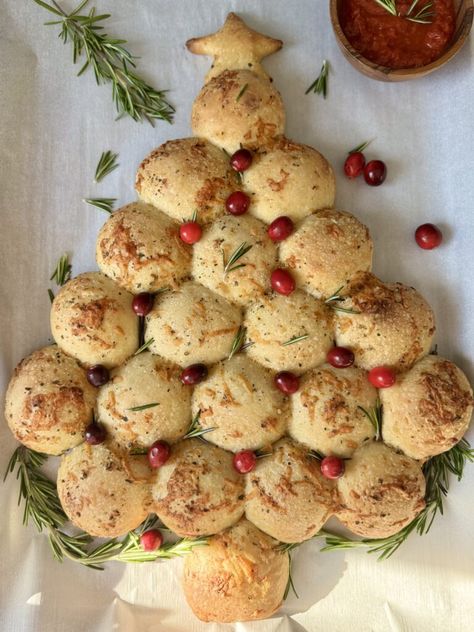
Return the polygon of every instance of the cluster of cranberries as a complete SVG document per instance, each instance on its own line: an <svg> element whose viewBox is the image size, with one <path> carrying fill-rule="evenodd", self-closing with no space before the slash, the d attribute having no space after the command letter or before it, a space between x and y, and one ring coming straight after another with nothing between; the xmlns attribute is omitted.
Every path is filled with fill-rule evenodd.
<svg viewBox="0 0 474 632"><path fill-rule="evenodd" d="M364 179L367 184L371 186L380 186L385 180L387 171L385 163L380 160L372 160L366 163L365 157L362 151L352 151L349 154L344 163L344 173L348 178L353 179L363 174Z"/></svg>

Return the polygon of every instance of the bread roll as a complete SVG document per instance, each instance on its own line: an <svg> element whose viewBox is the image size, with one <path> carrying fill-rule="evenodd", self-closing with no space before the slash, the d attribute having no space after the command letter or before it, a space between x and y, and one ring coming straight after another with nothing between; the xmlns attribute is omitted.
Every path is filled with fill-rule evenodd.
<svg viewBox="0 0 474 632"><path fill-rule="evenodd" d="M380 390L380 396L383 406L383 435L384 441L413 458L422 460L449 450L460 440L467 430L471 419L473 407L472 389L464 373L450 361L435 355L428 355L415 364L412 369L398 377L396 382L392 387Z"/></svg>
<svg viewBox="0 0 474 632"><path fill-rule="evenodd" d="M415 289L399 283L384 283L369 273L358 273L340 293L346 300L335 303L336 307L353 310L354 314L335 309L336 342L339 346L351 348L355 355L355 361L358 366L368 370L377 366L390 366L400 370L408 369L418 360L429 352L435 331L434 315L428 303Z"/></svg>
<svg viewBox="0 0 474 632"><path fill-rule="evenodd" d="M151 510L156 513L167 527L180 536L199 536L217 533L237 522L244 512L244 479L233 467L231 454L199 439L190 439L173 446L170 458L156 473L156 479L152 487L152 499Z"/></svg>
<svg viewBox="0 0 474 632"><path fill-rule="evenodd" d="M241 316L239 308L230 304L223 298L197 283L188 282L183 284L178 291L165 293L156 298L153 310L146 316L146 339L154 338L149 348L152 352L160 355L170 361L183 366L201 362L211 364L229 356L234 338L240 326Z"/></svg>
<svg viewBox="0 0 474 632"><path fill-rule="evenodd" d="M341 505L337 516L350 530L359 535L372 538L385 538L398 532L415 518L425 506L425 480L419 463L395 451L381 442L371 442L357 449L350 460L346 461L344 474L337 482Z"/></svg>
<svg viewBox="0 0 474 632"><path fill-rule="evenodd" d="M129 450L148 448L157 440L175 442L187 432L191 422L191 390L182 384L179 378L181 370L177 367L148 352L144 352L126 361L128 362L112 372L110 381L100 389L97 404L98 419L105 427L110 437L122 447ZM131 410L149 404L157 405L141 410Z"/></svg>
<svg viewBox="0 0 474 632"><path fill-rule="evenodd" d="M234 217L227 215L218 220L206 230L201 240L193 246L193 273L195 280L229 300L240 305L245 305L264 294L269 289L271 272L276 266L277 255L275 246L268 236L266 227L256 219L249 216ZM242 244L250 245L251 249L234 264L245 266L224 273L224 267Z"/></svg>
<svg viewBox="0 0 474 632"><path fill-rule="evenodd" d="M334 487L332 482L321 475L319 462L308 454L309 450L287 438L283 438L274 445L271 455L260 458L256 466L246 477L246 518L263 531L280 541L289 543L302 541L311 537L320 530L335 507L333 495Z"/></svg>
<svg viewBox="0 0 474 632"><path fill-rule="evenodd" d="M293 438L314 450L325 455L334 455L344 458L350 457L356 449L375 436L374 427L362 408L369 413L375 408L377 401L377 391L369 382L365 371L355 368L334 368L328 365L324 365L305 374L302 378L300 388L291 398L292 412L289 423L289 433Z"/></svg>
<svg viewBox="0 0 474 632"><path fill-rule="evenodd" d="M179 226L165 215L150 205L135 201L112 214L99 233L96 246L96 260L101 271L131 293L148 292L155 292L164 287L177 287L180 281L189 276L191 265L191 249L179 238Z"/></svg>
<svg viewBox="0 0 474 632"><path fill-rule="evenodd" d="M288 553L279 551L277 541L262 532L246 520L241 520L237 525L211 538L206 546L195 548L184 560L183 587L187 601L196 616L204 621L215 621L224 623L268 618L281 605L289 575L289 560Z"/></svg>
<svg viewBox="0 0 474 632"><path fill-rule="evenodd" d="M309 216L301 224L296 231L280 244L280 259L291 272L299 287L303 287L317 298L328 298L348 282L352 276L361 271L370 271L372 262L373 245L368 229L351 214L339 211L326 209Z"/></svg>
<svg viewBox="0 0 474 632"><path fill-rule="evenodd" d="M230 193L238 187L237 176L230 166L228 156L220 149L202 138L186 138L168 141L150 153L139 166L135 185L139 198L143 201L153 205L174 219L180 221L191 218L195 211L201 223L210 222L224 213L226 200Z"/></svg>
<svg viewBox="0 0 474 632"><path fill-rule="evenodd" d="M213 428L206 435L206 439L218 446L235 452L245 449L255 450L271 444L282 436L286 429L288 418L288 403L281 392L274 386L272 373L254 362L243 354L238 354L231 359L214 366L210 371L207 379L195 387L192 400L193 416L200 412L200 425L204 428Z"/></svg>
<svg viewBox="0 0 474 632"><path fill-rule="evenodd" d="M250 149L254 149L268 143L284 131L285 113L280 94L266 77L257 75L249 70L225 70L205 84L193 104L191 121L193 133L197 136L205 138L231 154L243 146Z"/></svg>
<svg viewBox="0 0 474 632"><path fill-rule="evenodd" d="M109 368L119 365L134 353L138 346L138 321L132 309L133 296L100 272L90 272L81 274L68 282L61 289L53 301L51 313L51 328L54 339L61 349L86 365L102 364Z"/></svg>
<svg viewBox="0 0 474 632"><path fill-rule="evenodd" d="M148 485L135 482L129 469L125 467L124 459L103 444L94 446L84 443L62 457L58 472L57 483L58 493L63 509L73 524L93 536L106 537L120 536L137 527L146 518L149 492Z"/></svg>
<svg viewBox="0 0 474 632"><path fill-rule="evenodd" d="M262 147L254 157L251 167L243 173L244 186L251 192L250 213L265 222L270 223L279 216L286 215L295 221L300 220L314 211L334 206L335 180L332 168L325 158L313 148L282 137L278 139L267 148Z"/></svg>
<svg viewBox="0 0 474 632"><path fill-rule="evenodd" d="M16 439L33 450L47 454L57 455L77 445L83 441L85 429L92 420L97 390L87 382L86 373L76 360L63 353L57 346L53 345L40 349L21 361L15 369L7 390L5 401L5 418Z"/></svg>
<svg viewBox="0 0 474 632"><path fill-rule="evenodd" d="M332 311L321 302L304 292L296 290L289 297L274 293L263 297L249 306L243 323L247 328L247 337L252 344L247 351L248 355L263 365L275 371L289 370L299 373L307 370L324 362L328 351L333 345ZM289 344L283 344L298 336L309 336L299 341Z"/></svg>

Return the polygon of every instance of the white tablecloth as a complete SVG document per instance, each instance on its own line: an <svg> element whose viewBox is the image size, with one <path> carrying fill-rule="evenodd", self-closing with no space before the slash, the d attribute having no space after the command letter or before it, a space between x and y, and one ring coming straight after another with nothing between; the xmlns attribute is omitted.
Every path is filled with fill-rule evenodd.
<svg viewBox="0 0 474 632"><path fill-rule="evenodd" d="M217 30L230 10L238 12L255 28L285 41L285 49L265 62L284 98L288 116L287 135L315 146L333 162L338 177L337 207L351 211L369 225L375 241L375 272L384 279L401 281L419 288L433 306L437 316L439 352L458 363L474 380L473 202L474 198L473 118L474 86L472 38L455 60L435 74L417 81L389 85L366 79L349 66L337 48L329 22L326 0L205 0L96 0L100 12L111 11L110 31L129 40L129 48L140 57L139 68L155 86L170 89L169 97L177 109L174 125L159 122L155 128L125 118L115 123L109 87L97 87L91 74L75 78L70 49L58 41L55 28L41 25L52 17L31 1L3 0L0 6L0 166L2 266L1 271L2 392L17 361L49 340L47 281L60 254L71 253L74 273L94 269L95 236L106 215L82 203L82 197L117 197L120 204L133 200L134 171L143 156L166 139L190 135L189 118L192 100L199 90L210 61L188 54L183 44L188 38ZM12 477L0 489L0 628L6 632L187 631L209 630L296 631L458 632L472 630L474 619L474 510L472 500L474 465L460 485L454 482L445 507L445 516L436 520L428 537L413 536L391 560L381 563L363 552L318 555L316 543L300 551L295 578L303 598L289 603L293 612L312 606L304 613L259 623L230 626L206 625L195 620L184 602L175 571L180 562L126 567L115 564L102 573L52 560L46 538L21 526L21 510L16 507L17 484ZM341 168L347 150L370 137L375 139L367 153L388 163L388 180L378 189L344 179ZM412 239L415 226L428 220L440 225L446 239L440 250L422 252ZM120 168L98 185L91 183L99 154L108 148L120 152ZM317 75L324 57L331 63L328 100L303 93ZM15 444L5 424L1 426L0 469L4 469Z"/></svg>

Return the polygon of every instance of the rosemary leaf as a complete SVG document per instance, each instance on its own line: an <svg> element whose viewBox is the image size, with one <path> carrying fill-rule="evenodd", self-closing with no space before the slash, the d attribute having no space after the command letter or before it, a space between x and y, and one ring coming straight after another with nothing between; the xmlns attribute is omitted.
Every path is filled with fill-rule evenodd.
<svg viewBox="0 0 474 632"><path fill-rule="evenodd" d="M316 94L322 94L325 100L327 93L327 86L329 71L329 64L327 60L323 60L321 70L319 76L315 80L308 88L305 93L306 94L312 92Z"/></svg>
<svg viewBox="0 0 474 632"><path fill-rule="evenodd" d="M133 407L127 409L128 411L135 412L139 412L151 408L155 407L159 405L159 402L154 402L152 403L146 404Z"/></svg>
<svg viewBox="0 0 474 632"><path fill-rule="evenodd" d="M96 168L95 177L95 182L99 182L105 177L118 167L117 156L118 158L118 153L114 153L110 151L103 152L100 158Z"/></svg>
<svg viewBox="0 0 474 632"><path fill-rule="evenodd" d="M146 350L153 344L154 340L154 338L153 337L145 341L143 345L141 345L133 355L135 356L138 355Z"/></svg>
<svg viewBox="0 0 474 632"><path fill-rule="evenodd" d="M292 576L292 563L291 550L293 549L286 549L286 553L288 554L289 560L289 572L287 584L285 590L283 597L283 600L286 600L289 594L290 590L292 590L296 597L296 598L300 598L295 588Z"/></svg>
<svg viewBox="0 0 474 632"><path fill-rule="evenodd" d="M246 83L241 89L238 94L236 98L236 102L238 102L243 95L245 93L248 88L248 83Z"/></svg>
<svg viewBox="0 0 474 632"><path fill-rule="evenodd" d="M372 141L373 140L369 140L364 142L350 150L348 152L349 155L354 153L363 152Z"/></svg>
<svg viewBox="0 0 474 632"><path fill-rule="evenodd" d="M226 264L225 261L224 252L223 255L224 274L235 270L245 266L246 264L242 263L237 265L237 263L253 246L244 241L237 247L231 255Z"/></svg>
<svg viewBox="0 0 474 632"><path fill-rule="evenodd" d="M94 206L110 214L113 212L113 208L117 198L100 198L92 199L88 198L83 200L86 203L92 206Z"/></svg>
<svg viewBox="0 0 474 632"><path fill-rule="evenodd" d="M57 20L46 22L47 25L59 25L61 29L58 35L64 44L71 42L73 50L73 63L76 64L81 57L84 62L79 71L78 77L91 67L97 84L111 84L112 96L119 118L127 115L136 121L146 120L152 124L155 118L171 122L175 108L165 99L166 91L156 90L140 77L135 70L135 57L123 46L127 40L112 37L103 32L103 26L98 23L110 18L109 14L96 14L96 8L91 8L87 14L80 14L81 10L88 4L89 0L84 0L70 13L65 12L59 4L53 0L53 5L40 0L34 0L38 5L57 16Z"/></svg>
<svg viewBox="0 0 474 632"><path fill-rule="evenodd" d="M333 310L351 314L359 314L359 312L350 308L345 308L338 305L338 303L342 302L347 298L338 294L344 286L342 286L336 290L336 292L325 300L325 304L332 308Z"/></svg>
<svg viewBox="0 0 474 632"><path fill-rule="evenodd" d="M396 3L395 0L374 0L377 4L393 15L396 16L398 15L396 7Z"/></svg>
<svg viewBox="0 0 474 632"><path fill-rule="evenodd" d="M429 1L415 13L419 0L413 0L413 1L407 12L403 17L412 22L423 24L427 24L432 23L435 14L433 10L433 2Z"/></svg>
<svg viewBox="0 0 474 632"><path fill-rule="evenodd" d="M382 405L378 397L375 405L372 409L368 410L361 406L356 407L363 412L367 417L370 421L375 431L375 440L378 441L382 439Z"/></svg>
<svg viewBox="0 0 474 632"><path fill-rule="evenodd" d="M252 345L254 343L250 342L244 343L245 338L247 333L247 328L243 326L239 326L239 328L236 333L232 343L231 348L228 358L229 360L235 355L246 348Z"/></svg>
<svg viewBox="0 0 474 632"><path fill-rule="evenodd" d="M50 278L51 282L53 279L58 286L62 286L70 279L71 275L72 267L69 261L68 255L64 253L60 258Z"/></svg>
<svg viewBox="0 0 474 632"><path fill-rule="evenodd" d="M288 346L299 342L305 340L309 338L309 334L304 334L299 336L295 336L286 341L287 342L282 343L282 346Z"/></svg>
<svg viewBox="0 0 474 632"><path fill-rule="evenodd" d="M201 412L199 409L198 411L192 420L187 432L183 438L185 439L201 437L205 434L214 430L214 428L202 428L200 424L200 418Z"/></svg>

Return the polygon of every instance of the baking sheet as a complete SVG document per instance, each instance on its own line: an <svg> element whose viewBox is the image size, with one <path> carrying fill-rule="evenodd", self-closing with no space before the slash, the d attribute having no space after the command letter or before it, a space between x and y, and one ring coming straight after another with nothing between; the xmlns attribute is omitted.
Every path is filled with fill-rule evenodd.
<svg viewBox="0 0 474 632"><path fill-rule="evenodd" d="M250 25L286 42L282 51L265 62L287 104L287 136L316 146L336 166L338 208L352 211L370 227L375 243L375 272L385 280L397 280L417 287L431 303L437 316L439 352L459 364L474 382L474 266L472 253L474 216L473 88L472 38L452 63L427 78L399 84L381 84L359 75L342 57L332 36L326 0L246 0L96 0L99 11L112 13L107 30L128 39L131 52L142 57L138 69L157 87L170 89L169 97L177 110L173 126L160 122L155 128L126 119L115 122L109 86L97 87L90 73L75 79L70 48L61 44L53 27L41 26L50 16L31 1L3 0L0 5L0 190L2 221L1 328L1 392L20 358L50 341L48 279L61 253L72 254L74 274L94 268L95 235L107 216L80 201L85 197L117 197L120 205L134 200L134 170L144 155L165 140L190 135L189 118L191 104L201 85L210 61L190 55L183 46L188 38L217 30L230 10L238 12ZM205 625L193 618L181 594L176 571L180 561L140 566L112 564L102 574L66 562L61 565L52 560L46 538L21 526L21 510L17 508L17 484L12 477L0 489L0 629L8 632L199 631L317 631L468 631L474 619L474 509L472 501L473 465L460 486L453 482L444 517L436 520L428 537L413 536L391 560L381 563L362 552L319 554L317 542L306 545L295 558L295 581L301 597L288 603L289 614L264 622L231 626ZM388 180L378 189L345 180L340 167L348 148L374 137L367 155L385 160L388 166ZM446 242L434 253L418 250L412 237L415 226L428 220L440 224ZM120 152L120 167L97 186L92 183L97 159L106 148ZM303 93L317 75L324 57L331 63L328 99ZM4 470L15 443L5 425L0 426L0 471Z"/></svg>

